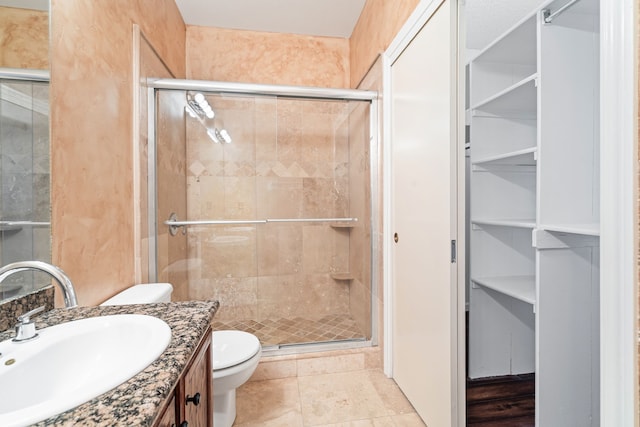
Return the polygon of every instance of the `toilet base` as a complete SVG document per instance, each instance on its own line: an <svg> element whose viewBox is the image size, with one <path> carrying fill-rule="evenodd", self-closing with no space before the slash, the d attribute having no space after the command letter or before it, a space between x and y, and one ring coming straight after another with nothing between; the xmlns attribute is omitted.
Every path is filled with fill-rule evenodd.
<svg viewBox="0 0 640 427"><path fill-rule="evenodd" d="M228 392L223 394L217 395L214 394L214 412L213 419L215 427L231 427L236 417L236 389L233 389Z"/></svg>

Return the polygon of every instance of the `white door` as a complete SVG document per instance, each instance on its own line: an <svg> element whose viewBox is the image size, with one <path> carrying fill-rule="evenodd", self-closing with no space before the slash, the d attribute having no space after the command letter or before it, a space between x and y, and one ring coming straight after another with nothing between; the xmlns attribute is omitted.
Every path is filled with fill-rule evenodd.
<svg viewBox="0 0 640 427"><path fill-rule="evenodd" d="M393 377L428 427L449 427L457 424L457 303L456 264L452 262L451 241L456 239L457 193L456 70L456 12L451 0L445 0L391 67L391 121L391 189L391 238L398 237L392 251L392 341Z"/></svg>

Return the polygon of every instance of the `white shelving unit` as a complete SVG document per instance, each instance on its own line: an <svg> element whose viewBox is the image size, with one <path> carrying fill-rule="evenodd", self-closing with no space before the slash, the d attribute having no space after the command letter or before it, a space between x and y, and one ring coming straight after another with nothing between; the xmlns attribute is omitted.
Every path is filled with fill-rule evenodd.
<svg viewBox="0 0 640 427"><path fill-rule="evenodd" d="M535 306L536 299L535 276L531 275L532 276L514 276L492 277L484 277L473 279L473 283L509 296L529 304Z"/></svg>
<svg viewBox="0 0 640 427"><path fill-rule="evenodd" d="M548 1L540 10L524 19L490 45L470 62L468 123L471 127L471 183L469 373L470 378L536 373L536 426L595 426L599 425L599 60L598 0L580 0L554 17L551 23L544 23L543 10L554 12L563 8L570 0Z"/></svg>

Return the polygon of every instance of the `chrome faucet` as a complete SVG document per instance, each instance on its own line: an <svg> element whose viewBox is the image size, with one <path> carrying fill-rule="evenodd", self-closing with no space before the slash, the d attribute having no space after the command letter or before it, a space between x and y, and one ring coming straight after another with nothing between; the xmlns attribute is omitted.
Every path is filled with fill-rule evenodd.
<svg viewBox="0 0 640 427"><path fill-rule="evenodd" d="M64 303L66 308L72 308L77 306L77 300L72 282L66 274L59 268L50 264L40 261L22 261L18 262L12 263L6 265L0 269L0 284L8 277L21 271L32 270L40 271L48 274L53 277L60 287L63 293Z"/></svg>
<svg viewBox="0 0 640 427"><path fill-rule="evenodd" d="M12 339L13 342L19 343L35 339L39 336L36 330L35 322L31 321L31 317L45 310L45 306L42 306L23 314L18 317L18 323L15 328L16 334L15 338Z"/></svg>

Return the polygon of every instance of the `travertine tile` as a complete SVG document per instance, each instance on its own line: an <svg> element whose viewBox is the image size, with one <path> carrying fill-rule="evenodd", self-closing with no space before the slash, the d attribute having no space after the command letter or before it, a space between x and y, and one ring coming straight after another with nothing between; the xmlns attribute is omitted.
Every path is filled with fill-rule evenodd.
<svg viewBox="0 0 640 427"><path fill-rule="evenodd" d="M189 297L194 300L206 300L210 299L219 301L221 306L214 320L221 321L228 319L247 318L255 318L257 315L257 279L254 277L246 278L215 278L195 280L190 281ZM219 329L229 329L227 328L216 328Z"/></svg>
<svg viewBox="0 0 640 427"><path fill-rule="evenodd" d="M295 360L277 360L273 361L261 361L249 381L255 381L279 379L293 377L297 377L297 364Z"/></svg>
<svg viewBox="0 0 640 427"><path fill-rule="evenodd" d="M396 427L426 427L425 423L421 419L415 412L410 414L396 415L391 417Z"/></svg>
<svg viewBox="0 0 640 427"><path fill-rule="evenodd" d="M375 418L360 420L353 421L341 423L318 425L314 427L395 427L395 425L390 417L382 417L380 418Z"/></svg>
<svg viewBox="0 0 640 427"><path fill-rule="evenodd" d="M303 418L305 425L327 424L387 416L384 405L365 371L298 377L301 400Z"/></svg>
<svg viewBox="0 0 640 427"><path fill-rule="evenodd" d="M383 369L383 357L382 346L374 347L369 348L364 351L365 363L365 369Z"/></svg>
<svg viewBox="0 0 640 427"><path fill-rule="evenodd" d="M387 378L385 374L380 370L369 370L368 375L370 380L384 404L384 405L387 410L388 415L396 415L416 412L393 379Z"/></svg>
<svg viewBox="0 0 640 427"><path fill-rule="evenodd" d="M344 372L362 370L364 369L365 359L363 352L352 354L304 359L297 360L298 372L298 376L305 376L323 374Z"/></svg>
<svg viewBox="0 0 640 427"><path fill-rule="evenodd" d="M255 305L240 305L236 307L231 306L232 312L226 311L223 307L213 323L213 328L217 330L226 329L245 331L256 335L263 346L300 343L335 341L353 339L364 339L363 335L351 317L347 315L327 315L315 320L301 317L269 318L257 321L252 319L258 318L257 314L246 312L244 318L240 310L253 308L257 310ZM332 357L344 354L354 354L354 352L333 352L329 355L318 353L299 355L299 357L287 356L287 359L309 359L321 357ZM280 358L276 360L284 360Z"/></svg>
<svg viewBox="0 0 640 427"><path fill-rule="evenodd" d="M274 426L291 427L302 426L301 408L297 380L293 378L247 382L236 391L236 403L237 417L234 425L246 427L251 426Z"/></svg>

